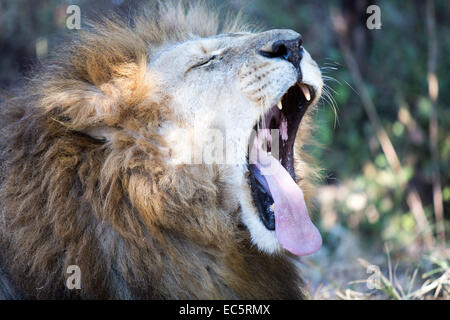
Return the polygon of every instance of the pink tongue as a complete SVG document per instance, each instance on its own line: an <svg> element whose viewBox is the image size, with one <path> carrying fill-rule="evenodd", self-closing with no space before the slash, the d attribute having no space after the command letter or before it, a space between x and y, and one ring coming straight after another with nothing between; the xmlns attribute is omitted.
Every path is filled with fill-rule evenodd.
<svg viewBox="0 0 450 320"><path fill-rule="evenodd" d="M294 181L290 175L277 159L263 150L255 138L255 142L253 146L251 159L265 177L269 187L274 203L275 224L276 236L281 246L296 255L302 256L311 254L319 250L322 244L322 239L319 232L310 219L306 206L303 193L301 189Z"/></svg>

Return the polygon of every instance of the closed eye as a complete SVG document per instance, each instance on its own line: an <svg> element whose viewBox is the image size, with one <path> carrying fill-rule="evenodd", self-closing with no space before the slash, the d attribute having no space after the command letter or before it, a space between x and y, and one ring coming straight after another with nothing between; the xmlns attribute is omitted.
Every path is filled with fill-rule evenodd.
<svg viewBox="0 0 450 320"><path fill-rule="evenodd" d="M207 57L203 59L191 66L189 68L186 72L187 72L195 68L196 68L208 65L210 63L218 57L217 55L213 55L208 57Z"/></svg>

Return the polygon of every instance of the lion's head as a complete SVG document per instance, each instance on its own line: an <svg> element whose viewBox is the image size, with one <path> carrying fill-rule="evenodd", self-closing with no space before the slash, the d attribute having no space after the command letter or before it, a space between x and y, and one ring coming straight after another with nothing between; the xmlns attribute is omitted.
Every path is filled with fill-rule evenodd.
<svg viewBox="0 0 450 320"><path fill-rule="evenodd" d="M212 257L222 250L231 270L253 276L238 264L246 259L237 253L245 246L251 251L249 239L262 251L273 254L283 248L299 256L315 252L321 245L320 235L311 222L305 204L310 198L312 172L301 150L310 129L310 111L321 95L322 81L319 69L304 47L301 35L291 30L276 30L253 32L234 20L225 21L219 29L218 18L203 6L195 5L188 8L161 4L136 19L134 26L106 20L79 35L69 46L61 50L41 73L31 81L25 95L12 98L2 117L2 151L0 159L3 163L1 194L4 222L4 243L12 243L10 255L17 261L29 259L31 267L25 272L41 272L40 281L46 283L45 272L53 272L50 261L59 261L60 265L83 264L94 265L104 263L103 256L120 276L111 277L121 284L156 277L157 271L147 275L148 268L158 270L173 264L173 272L162 275L174 283L186 281L197 282L201 276L187 276L181 269L208 263L203 279L208 275L212 282L229 277ZM21 267L9 266L10 272L20 278ZM167 288L162 288L158 296L174 296ZM178 296L184 297L195 294L185 288ZM180 262L183 250L191 255ZM258 297L244 290L241 296ZM26 242L20 240L24 235L33 239ZM95 242L96 250L85 243ZM217 297L228 295L214 291ZM126 278L131 269L133 279Z"/></svg>
<svg viewBox="0 0 450 320"><path fill-rule="evenodd" d="M306 110L318 100L322 89L322 81L319 68L303 46L301 35L291 30L272 30L265 32L234 32L206 37L198 37L166 44L157 48L150 58L149 69L160 76L162 89L171 97L170 109L174 114L175 120L162 123L160 132L169 145L172 161L194 161L198 158L203 162L231 165L236 164L236 178L232 200L238 201L242 209L241 217L251 234L253 242L261 249L271 253L279 250L279 243L294 254L303 255L316 251L321 245L320 235L309 219L302 191L293 182L304 178L301 171L296 177L294 166L294 148L298 129ZM268 139L268 151L272 151L273 140L277 140L278 148L276 157L267 155L258 145ZM207 152L215 153L211 145L217 146L216 154L209 158ZM256 129L257 140L250 134ZM249 180L246 176L249 159ZM248 181L250 188L240 181ZM269 134L277 134L275 139Z"/></svg>

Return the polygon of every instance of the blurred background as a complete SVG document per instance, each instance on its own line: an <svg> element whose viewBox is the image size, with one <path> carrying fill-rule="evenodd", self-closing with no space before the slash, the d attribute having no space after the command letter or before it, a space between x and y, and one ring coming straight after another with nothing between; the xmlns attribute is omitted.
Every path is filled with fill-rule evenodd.
<svg viewBox="0 0 450 320"><path fill-rule="evenodd" d="M242 11L249 21L264 28L291 28L303 34L304 44L321 68L326 84L326 91L316 111L315 143L307 147L323 169L314 218L323 233L324 247L318 253L303 259L300 265L309 284L312 297L322 299L450 299L449 224L450 212L450 96L448 71L450 67L450 9L448 0L408 1L390 1L344 0L314 1L288 0L206 1L224 10ZM78 5L81 13L81 28L85 22L111 10L129 15L145 0L0 0L0 89L4 90L21 84L32 67L78 30L67 29L67 19L72 15L66 13L68 5ZM367 10L370 5L378 5L376 9Z"/></svg>

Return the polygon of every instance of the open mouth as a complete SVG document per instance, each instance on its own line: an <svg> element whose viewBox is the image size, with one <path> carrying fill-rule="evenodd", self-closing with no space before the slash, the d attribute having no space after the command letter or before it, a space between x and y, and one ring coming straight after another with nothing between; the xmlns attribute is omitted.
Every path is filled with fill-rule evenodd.
<svg viewBox="0 0 450 320"><path fill-rule="evenodd" d="M302 177L296 177L294 167L294 148L296 135L306 110L315 98L316 93L312 87L302 83L298 83L287 91L277 104L270 109L254 127L256 133L250 140L250 148L248 168L249 172L249 182L252 192L253 201L259 213L260 220L268 230L275 231L278 241L282 247L297 255L304 255L312 253L319 249L322 242L319 232L310 220L301 188L295 183Z"/></svg>

